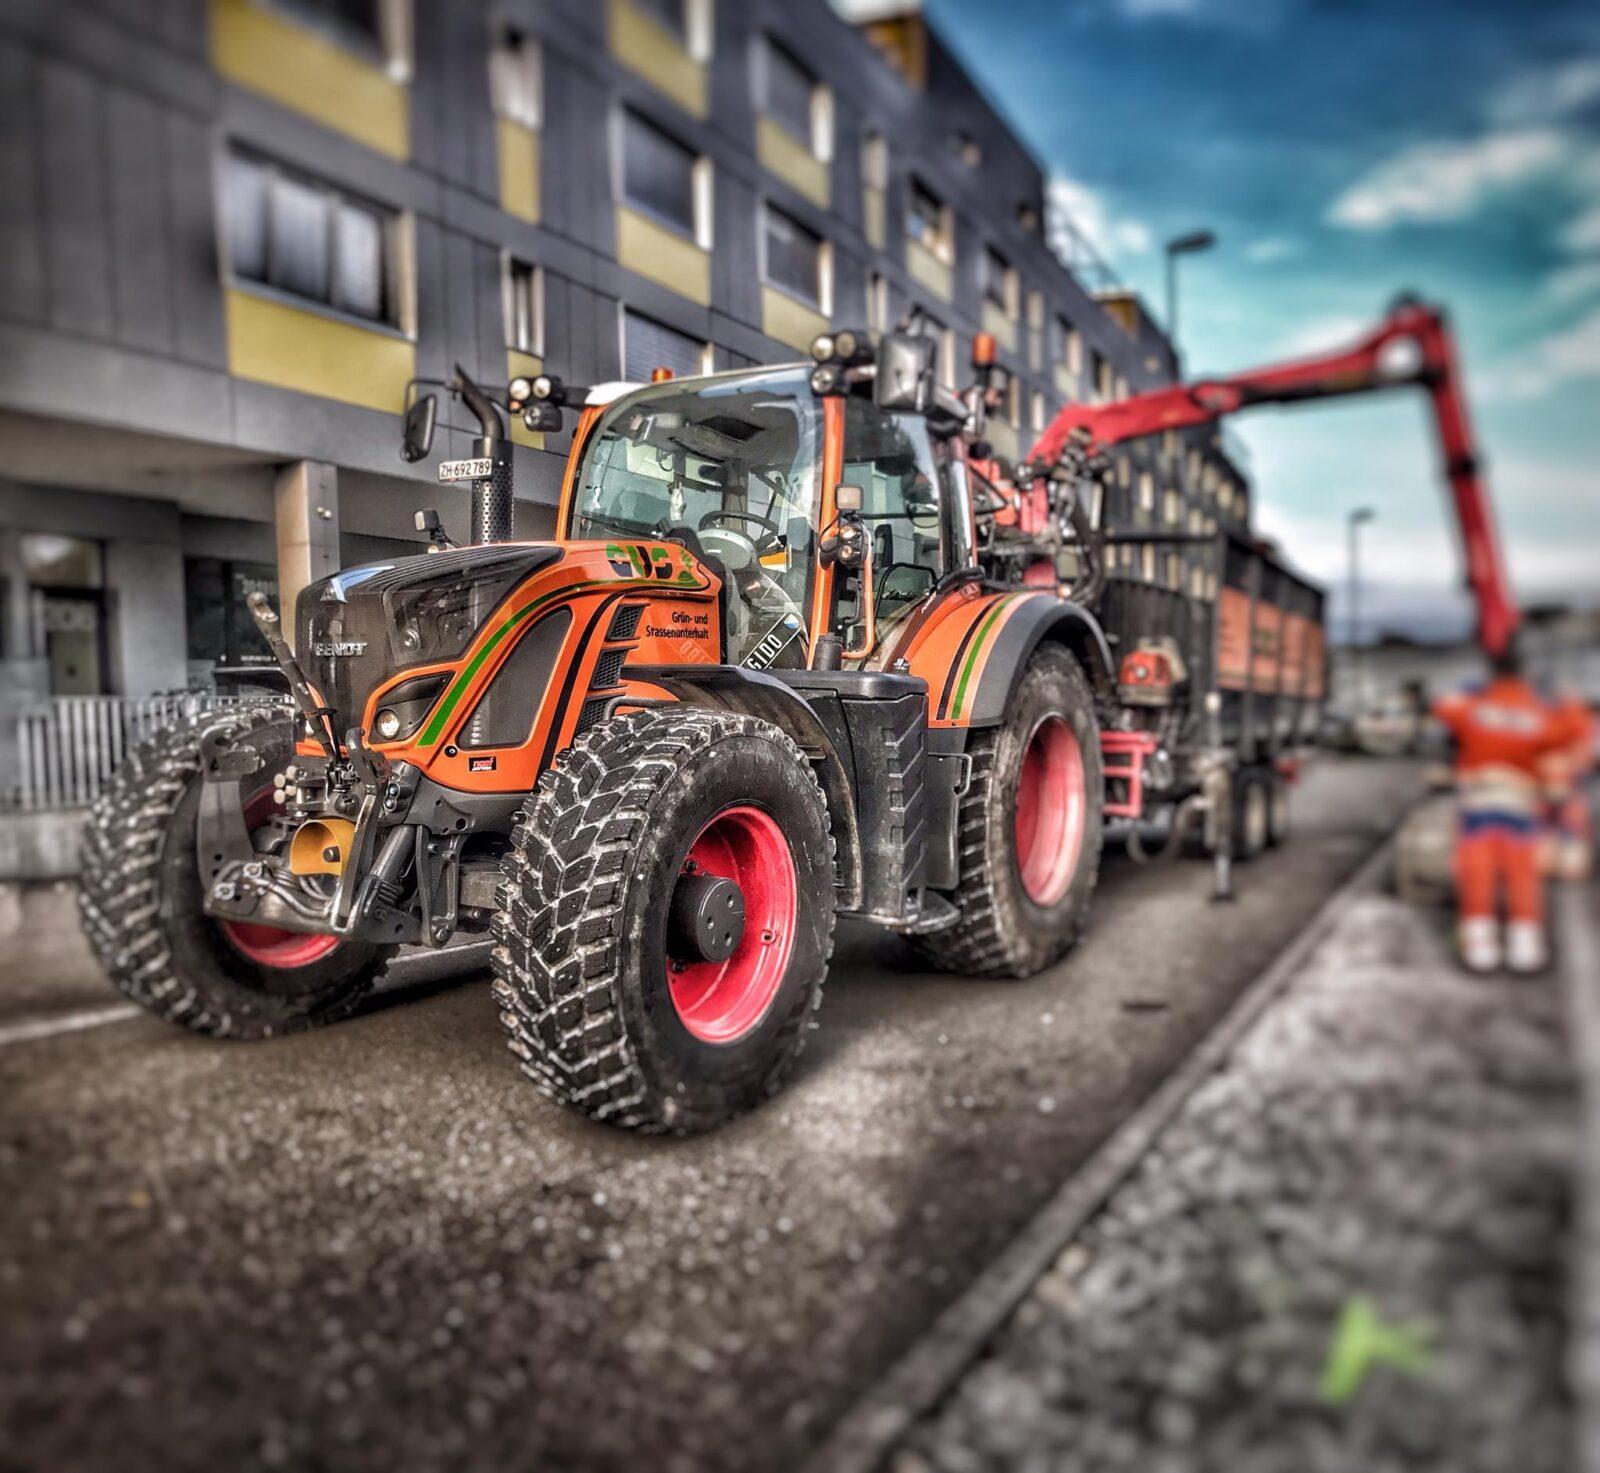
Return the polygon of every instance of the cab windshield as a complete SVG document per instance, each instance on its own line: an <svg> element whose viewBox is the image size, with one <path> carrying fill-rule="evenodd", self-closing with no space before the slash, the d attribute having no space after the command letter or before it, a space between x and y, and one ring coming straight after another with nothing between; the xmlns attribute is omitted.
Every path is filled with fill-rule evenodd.
<svg viewBox="0 0 1600 1473"><path fill-rule="evenodd" d="M685 383L667 382L630 394L605 412L585 452L577 484L569 536L575 540L634 536L681 541L724 581L723 616L729 663L796 668L807 663L806 600L814 559L814 515L819 489L823 431L821 406L811 391L806 368L790 368Z"/></svg>

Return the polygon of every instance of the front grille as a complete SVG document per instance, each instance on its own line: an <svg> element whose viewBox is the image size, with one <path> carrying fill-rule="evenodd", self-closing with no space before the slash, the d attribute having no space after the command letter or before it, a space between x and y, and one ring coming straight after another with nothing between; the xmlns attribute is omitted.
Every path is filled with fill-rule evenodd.
<svg viewBox="0 0 1600 1473"><path fill-rule="evenodd" d="M622 668L626 657L626 650L605 650L597 659L591 683L591 689L600 690L610 690L618 685Z"/></svg>
<svg viewBox="0 0 1600 1473"><path fill-rule="evenodd" d="M614 616L606 637L607 642L624 642L634 639L643 610L643 604L630 604L619 608Z"/></svg>
<svg viewBox="0 0 1600 1473"><path fill-rule="evenodd" d="M607 697L586 699L581 709L579 719L574 731L574 739L582 735L604 720L611 698Z"/></svg>

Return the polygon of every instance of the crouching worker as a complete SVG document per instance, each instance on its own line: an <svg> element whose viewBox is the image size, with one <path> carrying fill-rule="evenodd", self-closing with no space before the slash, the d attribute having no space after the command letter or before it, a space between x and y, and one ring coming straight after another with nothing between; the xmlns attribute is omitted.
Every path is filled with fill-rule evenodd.
<svg viewBox="0 0 1600 1473"><path fill-rule="evenodd" d="M1498 656L1491 679L1483 686L1438 700L1433 714L1455 739L1460 826L1453 860L1458 900L1458 945L1463 964L1477 973L1495 970L1503 963L1518 972L1537 972L1547 964L1541 843L1544 792L1541 779L1547 759L1561 749L1567 736L1567 721L1522 678L1515 654ZM1506 922L1503 948L1500 921L1502 900Z"/></svg>

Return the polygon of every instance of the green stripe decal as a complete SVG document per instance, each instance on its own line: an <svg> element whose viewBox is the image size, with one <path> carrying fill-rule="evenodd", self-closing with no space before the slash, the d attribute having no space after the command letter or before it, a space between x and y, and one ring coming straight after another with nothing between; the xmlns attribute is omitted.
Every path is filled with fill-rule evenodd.
<svg viewBox="0 0 1600 1473"><path fill-rule="evenodd" d="M567 586L544 595L514 613L499 626L458 676L431 717L418 742L421 747L435 745L456 707L477 673L491 654L504 640L510 632L543 606L558 598L583 592L587 589L602 586L598 581ZM618 580L629 584L635 580Z"/></svg>
<svg viewBox="0 0 1600 1473"><path fill-rule="evenodd" d="M991 628L1004 610L1021 595L1012 593L997 600L979 627L978 635L968 653L957 687L949 719L953 720L959 717L962 712L968 684L987 636Z"/></svg>

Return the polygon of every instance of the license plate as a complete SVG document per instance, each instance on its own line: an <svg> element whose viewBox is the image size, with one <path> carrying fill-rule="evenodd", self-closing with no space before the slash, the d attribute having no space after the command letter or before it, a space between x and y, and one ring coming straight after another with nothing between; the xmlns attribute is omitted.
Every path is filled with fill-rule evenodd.
<svg viewBox="0 0 1600 1473"><path fill-rule="evenodd" d="M438 471L438 479L442 482L488 479L492 475L493 463L490 458L474 458L462 460L441 462Z"/></svg>

